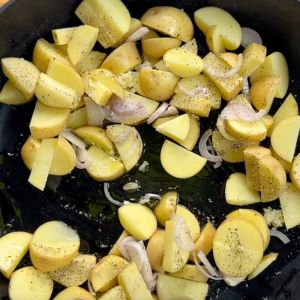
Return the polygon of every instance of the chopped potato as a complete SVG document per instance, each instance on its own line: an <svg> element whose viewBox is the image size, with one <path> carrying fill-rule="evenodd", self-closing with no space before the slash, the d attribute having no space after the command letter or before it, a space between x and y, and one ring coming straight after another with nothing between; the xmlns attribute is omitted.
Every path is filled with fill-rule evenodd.
<svg viewBox="0 0 300 300"><path fill-rule="evenodd" d="M13 85L11 81L8 80L3 86L0 92L0 103L8 104L13 105L18 105L26 103L32 100L33 99L26 99L26 97Z"/></svg>
<svg viewBox="0 0 300 300"><path fill-rule="evenodd" d="M69 287L65 289L58 294L57 294L53 300L69 300L73 299L80 300L95 300L95 297L90 294L89 292L82 288L73 286L74 287Z"/></svg>

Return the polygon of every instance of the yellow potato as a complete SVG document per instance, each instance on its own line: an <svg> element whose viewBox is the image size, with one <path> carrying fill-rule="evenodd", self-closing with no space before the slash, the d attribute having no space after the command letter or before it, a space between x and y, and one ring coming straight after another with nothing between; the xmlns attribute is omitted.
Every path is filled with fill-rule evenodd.
<svg viewBox="0 0 300 300"><path fill-rule="evenodd" d="M125 259L119 256L111 255L107 255L100 260L94 267L91 271L90 276L90 281L93 288L95 292L105 292L112 288L116 286L118 281L117 280L118 275L125 269L128 263Z"/></svg>
<svg viewBox="0 0 300 300"><path fill-rule="evenodd" d="M125 167L123 163L111 156L103 150L95 146L91 146L88 151L89 156L92 161L92 165L86 169L88 174L94 179L98 181L110 181L118 178L122 176L125 172Z"/></svg>
<svg viewBox="0 0 300 300"><path fill-rule="evenodd" d="M30 242L32 238L32 234L25 232L20 231L16 231L3 235L0 239L0 272L8 279L17 266L28 251Z"/></svg>
<svg viewBox="0 0 300 300"><path fill-rule="evenodd" d="M89 293L89 292L82 288L73 286L74 287L69 287L65 289L58 294L52 299L55 300L95 300L96 298Z"/></svg>
<svg viewBox="0 0 300 300"><path fill-rule="evenodd" d="M40 271L33 267L29 266L19 269L12 274L9 284L9 290L8 288L9 295L9 299L14 300L31 300L35 299L44 300L50 300L51 295L53 290L53 282L51 278L47 274Z"/></svg>
<svg viewBox="0 0 300 300"><path fill-rule="evenodd" d="M181 299L200 300L205 300L208 293L208 284L206 283L200 282L184 279L162 274L159 274L157 281L157 292L159 300L177 300Z"/></svg>
<svg viewBox="0 0 300 300"><path fill-rule="evenodd" d="M291 168L290 173L290 177L292 182L296 188L300 191L300 154L298 154L294 159Z"/></svg>
<svg viewBox="0 0 300 300"><path fill-rule="evenodd" d="M38 39L36 43L33 52L33 62L41 72L46 72L50 61L55 59L60 61L63 63L70 64L70 62L68 58L60 51L53 45L48 42L44 39Z"/></svg>
<svg viewBox="0 0 300 300"><path fill-rule="evenodd" d="M239 219L226 219L218 228L215 235L213 243L213 253L215 262L220 271L224 274L229 276L238 277L246 276L254 270L262 259L264 248L262 237L257 228L253 225L245 220Z"/></svg>
<svg viewBox="0 0 300 300"><path fill-rule="evenodd" d="M263 123L266 129L269 131L269 130L272 126L274 122L273 119L273 117L269 115L264 115L261 119L261 120ZM268 134L267 135L268 137Z"/></svg>
<svg viewBox="0 0 300 300"><path fill-rule="evenodd" d="M164 54L163 59L168 69L176 75L180 77L192 77L197 75L201 73L204 67L203 61L201 57L195 54L191 53L191 51L178 47L169 50Z"/></svg>
<svg viewBox="0 0 300 300"><path fill-rule="evenodd" d="M154 38L148 38L142 39L142 47L144 54L153 58L159 58L163 57L165 53L169 50L173 48L179 47L181 45L181 41L175 38L165 37L158 37Z"/></svg>
<svg viewBox="0 0 300 300"><path fill-rule="evenodd" d="M242 173L234 173L229 176L229 177L226 182L225 191L225 198L227 203L233 205L237 205L242 206L251 204L256 203L261 201L259 193L253 190L249 187L248 188L247 182L246 175Z"/></svg>
<svg viewBox="0 0 300 300"><path fill-rule="evenodd" d="M289 94L282 104L273 116L273 120L274 122L272 126L268 131L268 137L270 137L271 136L274 129L281 121L290 117L291 117L299 115L299 111L297 102L293 95L291 94Z"/></svg>
<svg viewBox="0 0 300 300"><path fill-rule="evenodd" d="M83 127L78 128L73 132L77 135L82 139L89 144L94 145L112 154L114 153L114 148L113 144L108 137L106 133L105 129L94 126L85 126Z"/></svg>
<svg viewBox="0 0 300 300"><path fill-rule="evenodd" d="M84 93L84 87L83 82L79 74L69 65L63 63L57 60L53 60L49 62L48 68L46 74L50 77L66 85L75 90L76 93L78 97L82 97Z"/></svg>
<svg viewBox="0 0 300 300"><path fill-rule="evenodd" d="M155 128L155 129L162 124L175 118L177 117L175 116L170 116L168 117L161 117L155 120L152 124L153 128Z"/></svg>
<svg viewBox="0 0 300 300"><path fill-rule="evenodd" d="M206 276L201 273L196 265L191 264L187 264L181 268L182 269L177 272L173 273L169 273L169 275L175 277L188 280L206 283L208 279Z"/></svg>
<svg viewBox="0 0 300 300"><path fill-rule="evenodd" d="M239 24L228 12L223 9L216 7L208 6L199 9L194 13L194 17L196 24L203 33L206 34L207 29L212 25L219 27L221 37L224 47L229 50L233 50L237 49L240 45L242 36L241 28Z"/></svg>
<svg viewBox="0 0 300 300"><path fill-rule="evenodd" d="M41 226L37 228L33 235L30 245L30 257L32 262L34 266L40 270L45 272L50 271L54 271L70 264L73 259L78 256L78 252L80 244L80 239L76 231L69 227L65 223L58 221L51 221L41 225Z"/></svg>
<svg viewBox="0 0 300 300"><path fill-rule="evenodd" d="M271 144L273 149L277 156L286 161L290 163L292 162L296 148L297 141L300 128L300 116L293 116L295 117L290 117L280 122L274 129L271 136Z"/></svg>
<svg viewBox="0 0 300 300"><path fill-rule="evenodd" d="M139 74L139 83L143 93L145 96L153 100L160 101L164 101L170 99L174 93L175 88L179 78L171 72L164 71L151 69L143 69Z"/></svg>
<svg viewBox="0 0 300 300"><path fill-rule="evenodd" d="M285 226L288 230L300 224L300 216L299 212L300 208L300 192L295 187L293 184L288 182L285 186L279 198L282 211L284 219Z"/></svg>
<svg viewBox="0 0 300 300"><path fill-rule="evenodd" d="M65 108L50 107L38 101L37 100L30 123L29 127L31 133L33 137L38 139L55 137L66 128L70 111L69 109Z"/></svg>
<svg viewBox="0 0 300 300"><path fill-rule="evenodd" d="M279 82L279 77L264 77L251 85L249 94L250 96L251 102L252 104L257 110L264 109L267 114L269 112L273 102L275 93Z"/></svg>
<svg viewBox="0 0 300 300"><path fill-rule="evenodd" d="M184 11L174 7L166 6L156 6L158 7L153 7L147 10L141 18L142 24L155 30L161 32L166 35L179 39L185 42L190 41L193 37L194 31L192 22L188 15Z"/></svg>
<svg viewBox="0 0 300 300"><path fill-rule="evenodd" d="M160 157L161 163L166 172L172 176L183 179L192 177L202 170L205 165L207 160L199 155L196 154L180 146L179 146L172 142L166 140L163 145L161 150Z"/></svg>
<svg viewBox="0 0 300 300"><path fill-rule="evenodd" d="M212 25L208 27L205 33L206 38L206 42L210 50L211 51L215 54L219 54L225 52L225 50L221 36L221 32L220 27L219 27L215 25Z"/></svg>
<svg viewBox="0 0 300 300"><path fill-rule="evenodd" d="M223 99L229 101L236 97L241 90L243 86L244 82L242 77L237 74L234 75L225 79L218 78L211 73L210 70L218 74L224 74L231 69L229 65L222 59L217 56L210 51L203 59L204 63L204 68L203 73L216 85L219 90L221 94Z"/></svg>
<svg viewBox="0 0 300 300"><path fill-rule="evenodd" d="M121 286L117 286L111 289L99 297L97 300L127 300L127 298L126 294L124 290Z"/></svg>
<svg viewBox="0 0 300 300"><path fill-rule="evenodd" d="M190 40L180 47L182 48L190 51L194 54L198 54L198 47L197 42L195 38L194 38Z"/></svg>
<svg viewBox="0 0 300 300"><path fill-rule="evenodd" d="M80 4L75 11L75 13L80 20L85 24L87 24L99 28L98 40L104 48L108 48L113 46L117 43L122 40L130 28L131 20L130 14L128 10L121 0L84 0Z"/></svg>
<svg viewBox="0 0 300 300"><path fill-rule="evenodd" d="M53 39L56 45L64 45L68 44L71 38L73 33L77 27L69 27L67 28L54 29L50 32L52 32Z"/></svg>
<svg viewBox="0 0 300 300"><path fill-rule="evenodd" d="M187 251L182 250L178 245L174 237L175 233L176 221L167 220L165 224L165 243L163 259L163 268L165 272L171 272L171 273L179 271L187 262L189 257L189 252Z"/></svg>
<svg viewBox="0 0 300 300"><path fill-rule="evenodd" d="M151 293L147 287L144 280L135 263L133 262L132 262L122 271L118 277L118 280L119 284L124 290L128 300L153 300Z"/></svg>
<svg viewBox="0 0 300 300"><path fill-rule="evenodd" d="M138 203L129 203L131 204L124 205L118 209L119 220L123 228L131 235L138 240L146 240L150 238L157 228L157 221L155 216L152 210L145 206ZM137 223L140 226L136 226Z"/></svg>
<svg viewBox="0 0 300 300"><path fill-rule="evenodd" d="M226 62L229 66L233 68L235 67L238 60L238 55L236 53L230 52L227 52L223 53L219 53L218 56L219 57Z"/></svg>
<svg viewBox="0 0 300 300"><path fill-rule="evenodd" d="M125 238L129 236L129 233L124 230L123 230L121 234L108 253L110 255L122 256L122 255L118 248L119 243Z"/></svg>
<svg viewBox="0 0 300 300"><path fill-rule="evenodd" d="M2 58L1 61L2 70L5 75L10 81L24 96L29 101L34 95L35 88L37 83L38 79L40 73L37 67L32 63L22 58L12 57L8 57L6 58Z"/></svg>
<svg viewBox="0 0 300 300"><path fill-rule="evenodd" d="M243 62L241 67L239 71L238 72L242 77L246 78L253 74L261 65L264 61L266 57L266 54L267 50L265 46L252 42L244 49L243 54Z"/></svg>
<svg viewBox="0 0 300 300"><path fill-rule="evenodd" d="M264 256L263 257L261 261L257 267L253 272L249 274L247 279L250 280L254 278L260 274L262 272L272 263L277 259L278 255L278 253L277 253L272 252Z"/></svg>
<svg viewBox="0 0 300 300"><path fill-rule="evenodd" d="M158 229L150 238L148 242L147 247L146 249L148 258L151 265L152 270L156 271L161 273L164 272L163 265L163 259L165 244L165 230L162 230Z"/></svg>
<svg viewBox="0 0 300 300"><path fill-rule="evenodd" d="M279 157L278 156L273 150L271 146L270 149L272 152L272 156L278 160L283 167L286 172L289 173L291 172L292 165L293 164L284 160ZM291 174L290 175L291 177Z"/></svg>
<svg viewBox="0 0 300 300"><path fill-rule="evenodd" d="M81 127L87 125L87 120L86 107L81 107L83 108L80 108L71 112L68 119L67 127L71 129L75 129L79 127Z"/></svg>
<svg viewBox="0 0 300 300"><path fill-rule="evenodd" d="M287 91L289 83L289 75L288 66L285 58L281 52L273 52L272 54L268 55L261 66L252 74L250 78L251 84L262 78L272 76L279 76L280 80L275 93L275 97L282 99L285 95Z"/></svg>
<svg viewBox="0 0 300 300"><path fill-rule="evenodd" d="M81 74L85 72L90 72L100 67L106 56L106 53L101 52L93 50L94 51L89 52L89 54L79 63L75 66L74 66L78 73Z"/></svg>
<svg viewBox="0 0 300 300"><path fill-rule="evenodd" d="M238 139L234 137L226 130L225 125L225 120L219 116L218 116L216 124L216 126L221 135L227 140L233 142L235 142L244 143L238 140ZM231 101L233 101L232 99Z"/></svg>
<svg viewBox="0 0 300 300"><path fill-rule="evenodd" d="M192 151L197 143L198 139L199 141L200 131L200 125L199 121L194 117L195 116L189 115L190 119L190 128L187 136L185 140L181 143L178 143L182 146L188 150Z"/></svg>
<svg viewBox="0 0 300 300"><path fill-rule="evenodd" d="M127 42L117 48L107 56L103 63L102 62L101 68L107 69L111 71L112 73L116 74L125 73L133 69L137 66L142 63L142 61L135 43L133 42Z"/></svg>
<svg viewBox="0 0 300 300"><path fill-rule="evenodd" d="M160 60L156 63L154 65L155 69L163 71L169 72L171 71L167 68L166 64L162 58L161 60Z"/></svg>
<svg viewBox="0 0 300 300"><path fill-rule="evenodd" d="M3 86L0 92L0 103L2 103L12 105L18 105L26 103L32 100L30 99L26 99L26 97L8 80Z"/></svg>
<svg viewBox="0 0 300 300"><path fill-rule="evenodd" d="M169 220L172 215L175 214L176 210L177 203L179 200L179 196L177 192L173 191L166 193L162 195L158 203L155 207L154 209L154 213L160 225L164 227L167 220Z"/></svg>

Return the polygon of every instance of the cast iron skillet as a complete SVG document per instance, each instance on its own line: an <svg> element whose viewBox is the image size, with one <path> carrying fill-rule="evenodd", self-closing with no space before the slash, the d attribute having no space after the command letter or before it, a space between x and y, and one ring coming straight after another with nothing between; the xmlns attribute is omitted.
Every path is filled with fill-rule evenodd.
<svg viewBox="0 0 300 300"><path fill-rule="evenodd" d="M0 104L0 235L11 230L26 230L31 232L42 223L51 220L61 220L77 229L82 239L81 250L105 254L110 246L116 239L121 230L117 220L116 208L108 203L103 194L102 184L92 180L82 172L76 170L70 175L62 178L50 177L45 192L40 192L27 183L28 172L20 157L20 148L29 134L28 126L33 107L32 103L16 108ZM177 190L181 197L180 202L188 207L195 213L202 224L211 219L217 224L224 219L224 215L235 208L224 204L224 181L236 169L242 170L242 165L224 165L216 171L210 164L198 175L188 180L176 180L164 172L159 161L159 152L164 139L149 127L139 126L146 150L141 160L150 161L149 173L144 174L135 169L111 185L114 197L120 199L137 199L145 192L162 193L170 189ZM270 53L275 50L282 51L288 59L292 81L290 89L296 96L300 91L300 35L298 31L300 27L300 4L295 0L240 1L236 0L213 1L197 0L174 1L126 0L127 4L133 16L138 17L149 7L157 5L171 5L183 8L191 15L197 9L203 6L212 5L223 7L234 15L242 25L251 27L259 31ZM12 1L0 10L0 57L11 56L23 56L30 59L35 40L40 37L50 38L49 29L66 25L80 24L72 12L80 1L66 0L28 0ZM209 299L275 299L300 299L300 292L298 285L300 278L299 227L287 232L292 242L285 246L273 238L267 251L279 251L279 258L264 274L251 281L230 289L222 282L210 282ZM122 192L123 183L137 179L143 187L137 192L130 194ZM0 299L6 299L7 282L0 276ZM202 118L202 130L214 126ZM204 54L207 50L200 41L200 54ZM4 82L3 74L0 74L0 87ZM255 205L255 209L262 210L263 205ZM272 207L278 207L278 201L271 203ZM200 33L196 30L199 40L203 39ZM26 259L21 263L29 263ZM276 100L278 106L281 102Z"/></svg>

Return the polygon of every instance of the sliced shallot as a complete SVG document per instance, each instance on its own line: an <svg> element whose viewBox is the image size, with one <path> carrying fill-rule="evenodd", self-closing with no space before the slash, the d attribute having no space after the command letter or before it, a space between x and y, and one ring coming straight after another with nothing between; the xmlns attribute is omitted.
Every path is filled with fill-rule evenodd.
<svg viewBox="0 0 300 300"><path fill-rule="evenodd" d="M246 99L250 102L249 86L249 82L247 78L244 78L244 84L242 90L242 92Z"/></svg>
<svg viewBox="0 0 300 300"><path fill-rule="evenodd" d="M129 252L128 254L127 244L130 242L135 241L136 243L136 241L132 236L128 236L124 238L117 244L118 249L123 257L127 260L129 261L130 259Z"/></svg>
<svg viewBox="0 0 300 300"><path fill-rule="evenodd" d="M152 123L157 119L165 112L169 105L167 102L163 102L156 110L147 120L147 124L151 124Z"/></svg>
<svg viewBox="0 0 300 300"><path fill-rule="evenodd" d="M117 200L113 199L111 195L110 196L109 187L110 187L109 183L105 182L104 185L104 193L109 202L110 202L115 205L118 206L122 206L124 203Z"/></svg>
<svg viewBox="0 0 300 300"><path fill-rule="evenodd" d="M127 38L126 42L135 42L142 39L149 31L150 30L146 27L142 27L140 28L133 33Z"/></svg>
<svg viewBox="0 0 300 300"><path fill-rule="evenodd" d="M279 239L285 244L289 243L290 241L290 239L283 233L279 231L274 228L273 227L270 231L270 236L273 236Z"/></svg>
<svg viewBox="0 0 300 300"><path fill-rule="evenodd" d="M171 105L159 116L161 117L165 117L174 116L178 115L179 112L178 112L177 108Z"/></svg>
<svg viewBox="0 0 300 300"><path fill-rule="evenodd" d="M85 169L89 168L92 164L92 160L89 156L88 152L85 148L79 149L81 148L78 148L75 150L76 154L76 168L81 169Z"/></svg>
<svg viewBox="0 0 300 300"><path fill-rule="evenodd" d="M207 96L209 94L209 90L205 87L203 86L199 86L191 90L189 90L183 87L181 83L179 81L178 85L179 89L186 95L190 97L194 97L199 94L204 94L202 95Z"/></svg>
<svg viewBox="0 0 300 300"><path fill-rule="evenodd" d="M242 36L241 45L246 48L248 44L252 43L253 42L260 44L262 44L262 40L261 37L258 32L250 28L246 27L242 27Z"/></svg>
<svg viewBox="0 0 300 300"><path fill-rule="evenodd" d="M85 149L86 145L80 138L71 131L67 129L63 131L59 134L67 140L73 145L74 145L80 149Z"/></svg>
<svg viewBox="0 0 300 300"><path fill-rule="evenodd" d="M103 107L94 102L93 100L88 97L84 97L84 101L86 106L87 120L88 124L94 126L101 126L105 118L105 113Z"/></svg>
<svg viewBox="0 0 300 300"><path fill-rule="evenodd" d="M200 250L197 255L203 264L206 268L209 273L213 276L217 277L221 277L220 276L218 273L211 264L204 253Z"/></svg>
<svg viewBox="0 0 300 300"><path fill-rule="evenodd" d="M143 249L139 243L135 241L128 241L126 245L130 260L131 261L135 262L140 272L146 262L146 256L144 251L143 250Z"/></svg>

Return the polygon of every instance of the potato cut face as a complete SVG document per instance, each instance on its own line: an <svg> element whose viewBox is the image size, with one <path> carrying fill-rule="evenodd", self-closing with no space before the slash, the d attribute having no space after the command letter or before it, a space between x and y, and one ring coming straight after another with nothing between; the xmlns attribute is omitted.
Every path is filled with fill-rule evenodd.
<svg viewBox="0 0 300 300"><path fill-rule="evenodd" d="M28 250L29 246L32 236L32 234L26 232L16 231L17 232L12 232L5 235L0 238L0 272L7 278L9 278L21 260Z"/></svg>
<svg viewBox="0 0 300 300"><path fill-rule="evenodd" d="M94 50L93 50L79 63L75 66L74 66L77 71L79 74L83 74L85 72L89 72L94 70L100 67L106 56L106 53L101 52Z"/></svg>
<svg viewBox="0 0 300 300"><path fill-rule="evenodd" d="M52 32L53 39L56 45L64 45L68 44L76 27L67 27L69 28L65 28L53 29Z"/></svg>
<svg viewBox="0 0 300 300"><path fill-rule="evenodd" d="M263 242L261 234L255 226L246 221L238 219L225 220L218 228L213 242L213 253L215 262L220 270L220 271L229 276L240 277L250 274L257 266L261 260L263 255Z"/></svg>
<svg viewBox="0 0 300 300"><path fill-rule="evenodd" d="M68 121L67 127L71 129L75 129L80 127L83 126L87 125L87 120L86 107L81 107L83 108L80 108L71 112L69 116Z"/></svg>
<svg viewBox="0 0 300 300"><path fill-rule="evenodd" d="M129 233L127 231L123 230L123 231L119 237L110 250L108 254L111 255L113 255L122 256L122 255L118 248L118 244L125 238L129 236Z"/></svg>
<svg viewBox="0 0 300 300"><path fill-rule="evenodd" d="M194 117L191 115L189 115L190 121L190 126L188 134L185 140L181 143L178 143L182 146L188 150L192 151L196 145L200 135L200 124L198 120Z"/></svg>
<svg viewBox="0 0 300 300"><path fill-rule="evenodd" d="M218 56L227 63L230 67L234 68L235 67L238 60L238 55L236 53L230 52L225 52L223 53L219 53Z"/></svg>
<svg viewBox="0 0 300 300"><path fill-rule="evenodd" d="M185 279L193 281L206 283L208 279L205 275L204 275L198 270L196 265L190 264L186 264L186 265L182 267L182 269L177 272L173 273L169 273L169 275L175 277L183 279Z"/></svg>
<svg viewBox="0 0 300 300"><path fill-rule="evenodd" d="M294 159L291 168L290 173L290 177L292 181L292 182L296 188L297 189L300 191L300 154L298 154Z"/></svg>
<svg viewBox="0 0 300 300"><path fill-rule="evenodd" d="M95 297L90 294L89 292L82 288L73 286L74 287L69 287L65 289L57 295L56 296L53 300L67 300L71 299L82 300L95 300Z"/></svg>
<svg viewBox="0 0 300 300"><path fill-rule="evenodd" d="M28 100L11 82L11 81L8 80L4 85L1 90L0 93L0 103L8 104L13 105L18 105L26 103L30 101L31 99Z"/></svg>
<svg viewBox="0 0 300 300"><path fill-rule="evenodd" d="M225 50L221 36L220 28L216 25L212 25L208 27L205 33L206 38L206 42L210 50L211 51L215 54L217 54L225 52Z"/></svg>
<svg viewBox="0 0 300 300"><path fill-rule="evenodd" d="M38 270L33 267L26 267L19 269L12 274L9 285L9 299L14 300L29 300L36 299L45 300L49 300L51 296L53 289L53 282L49 275Z"/></svg>
<svg viewBox="0 0 300 300"><path fill-rule="evenodd" d="M126 300L128 299L124 290L121 286L117 286L111 289L102 295L97 299L100 300Z"/></svg>

